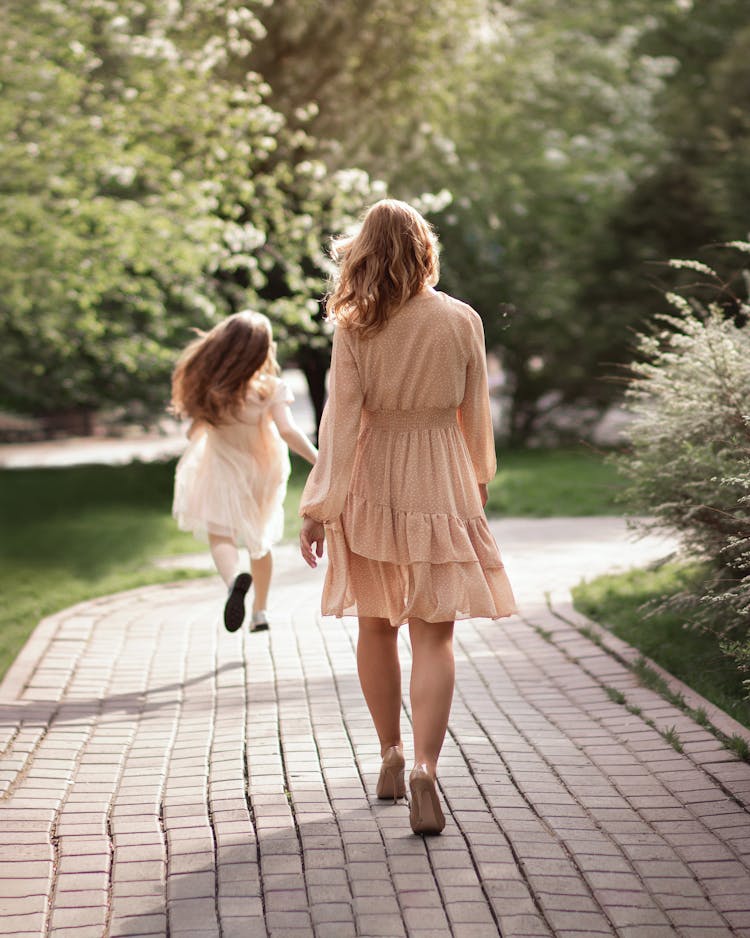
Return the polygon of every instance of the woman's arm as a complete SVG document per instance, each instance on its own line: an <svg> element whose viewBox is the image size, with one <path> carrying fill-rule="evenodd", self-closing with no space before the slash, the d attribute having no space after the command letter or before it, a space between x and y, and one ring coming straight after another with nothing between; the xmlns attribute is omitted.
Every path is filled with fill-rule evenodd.
<svg viewBox="0 0 750 938"><path fill-rule="evenodd" d="M299 514L322 523L331 523L341 515L348 492L354 461L364 396L348 330L337 327L334 333L328 396L319 431L319 457L309 476L302 496Z"/></svg>
<svg viewBox="0 0 750 938"><path fill-rule="evenodd" d="M493 429L490 407L484 335L481 318L472 310L472 333L467 367L464 397L459 409L459 421L470 455L478 484L487 483L494 477L496 470L496 459Z"/></svg>

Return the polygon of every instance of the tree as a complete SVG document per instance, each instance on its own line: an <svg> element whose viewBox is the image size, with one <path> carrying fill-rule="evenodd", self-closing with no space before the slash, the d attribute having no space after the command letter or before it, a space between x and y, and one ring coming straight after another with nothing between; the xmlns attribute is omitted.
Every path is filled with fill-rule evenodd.
<svg viewBox="0 0 750 938"><path fill-rule="evenodd" d="M220 177L245 179L250 143L272 133L279 119L261 104L255 87L240 90L204 80L204 60L179 56L156 22L143 31L107 5L81 1L73 4L11 3L2 47L2 132L4 147L0 208L5 235L0 250L1 403L29 411L81 408L138 398L151 405L162 402L175 344L186 322L204 323L223 312L215 280L205 272L218 269L226 259L231 229L215 209L228 190ZM246 229L242 236L257 241L263 234Z"/></svg>
<svg viewBox="0 0 750 938"><path fill-rule="evenodd" d="M271 87L271 102L293 126L303 125L314 136L328 168L359 167L377 177L395 181L401 161L422 152L425 124L443 111L448 87L462 87L464 58L475 42L475 34L486 16L487 0L456 0L448 5L437 0L339 0L336 4L312 3L302 0L276 0L257 9L264 33L237 68L249 67L261 74ZM410 194L415 197L425 189L416 177L410 180Z"/></svg>
<svg viewBox="0 0 750 938"><path fill-rule="evenodd" d="M70 4L38 1L10 4L0 63L4 93L0 121L5 157L0 177L0 221L5 234L0 246L0 404L28 412L83 410L136 399L150 409L162 408L175 352L189 337L189 327L209 325L232 310L249 304L285 318L280 338L300 337L311 325L325 276L321 225L344 225L360 207L370 181L360 173L347 185L301 155L312 148L308 134L287 127L283 117L264 103L268 90L259 75L247 74L241 83L223 76L230 56L244 51L258 24L246 10L239 27L231 21L238 4L204 1L179 18L168 6L140 4L132 14L126 4L79 0ZM209 33L209 13L224 17L225 35Z"/></svg>
<svg viewBox="0 0 750 938"><path fill-rule="evenodd" d="M742 6L727 0L711 4L682 3L662 11L655 28L644 35L641 44L644 54L667 56L676 64L654 103L652 121L662 145L638 174L634 183L611 208L583 271L575 301L580 308L590 309L601 330L610 327L608 344L600 342L602 360L613 363L625 362L634 350L634 334L644 329L662 310L663 257L696 257L712 261L717 251L710 246L745 234L750 214L750 184L747 169L750 153L750 121L745 104L750 94L750 32Z"/></svg>
<svg viewBox="0 0 750 938"><path fill-rule="evenodd" d="M536 0L498 7L472 57L469 82L461 89L461 105L446 114L428 185L438 186L433 174L454 194L454 202L436 217L444 244L444 283L476 307L483 316L488 343L500 352L508 381L511 440L524 443L544 419L546 411L571 402L591 405L596 416L613 389L602 381L616 323L601 327L594 312L577 303L586 254L606 235L606 219L658 151L661 139L651 128L654 101L674 63L667 59L639 53L639 46L663 4L600 2L575 8ZM618 349L630 336L618 333Z"/></svg>
<svg viewBox="0 0 750 938"><path fill-rule="evenodd" d="M597 354L589 319L570 314L583 266L579 254L598 239L602 221L658 146L658 136L649 129L653 100L673 62L636 53L637 44L654 24L655 4L634 0L616 5L606 0L572 10L546 0L525 0L509 5L480 0L463 0L456 9L441 4L409 2L397 6L383 0L350 0L334 6L279 0L258 12L266 34L253 47L247 61L270 82L273 102L292 122L305 118L320 148L319 155L330 168L348 160L385 178L391 193L413 201L424 191L452 193L451 206L440 212L447 199L427 201L445 244L443 286L473 303L484 317L488 342L501 351L510 386L514 437L525 439L547 405L586 400L598 403L613 390L601 384ZM508 299L521 311L514 316L506 315ZM670 5L662 0L656 13ZM578 359L582 347L591 353Z"/></svg>

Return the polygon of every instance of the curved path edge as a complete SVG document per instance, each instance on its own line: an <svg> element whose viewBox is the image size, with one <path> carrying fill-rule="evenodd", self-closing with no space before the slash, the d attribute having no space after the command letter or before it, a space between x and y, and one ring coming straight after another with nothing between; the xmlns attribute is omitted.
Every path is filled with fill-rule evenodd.
<svg viewBox="0 0 750 938"><path fill-rule="evenodd" d="M80 604L42 621L3 683L0 718L0 934L18 938L159 936L203 938L589 938L725 938L750 936L750 768L687 712L640 684L629 665L635 651L598 633L568 605L570 583L610 568L659 558L675 546L661 539L632 542L619 519L492 522L520 600L521 616L495 623L470 619L456 627L457 692L440 767L440 785L449 825L438 839L411 835L406 804L379 802L374 793L380 756L356 677L356 622L321 618L316 611L324 569L308 573L280 558L268 633L228 635L220 626L223 588L217 578L146 587ZM409 646L404 629L400 639L404 668L403 726L410 753ZM691 708L711 706L683 692Z"/></svg>

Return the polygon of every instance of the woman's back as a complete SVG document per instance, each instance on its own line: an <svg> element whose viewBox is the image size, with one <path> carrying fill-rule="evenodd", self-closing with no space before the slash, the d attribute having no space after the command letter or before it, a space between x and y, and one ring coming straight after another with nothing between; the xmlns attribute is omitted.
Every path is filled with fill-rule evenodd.
<svg viewBox="0 0 750 938"><path fill-rule="evenodd" d="M364 398L363 403L366 410L418 410L459 407L464 397L466 370L472 354L477 326L481 331L481 323L473 324L479 317L471 308L444 293L429 290L415 296L393 315L381 330L372 336L359 336L356 331L350 330L352 352L357 363Z"/></svg>

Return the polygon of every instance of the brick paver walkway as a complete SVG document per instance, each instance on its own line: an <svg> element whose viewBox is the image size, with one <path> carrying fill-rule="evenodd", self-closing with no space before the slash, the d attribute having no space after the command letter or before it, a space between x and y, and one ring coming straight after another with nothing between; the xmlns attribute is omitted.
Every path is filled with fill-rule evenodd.
<svg viewBox="0 0 750 938"><path fill-rule="evenodd" d="M750 936L750 766L738 760L705 728L639 684L622 661L546 608L542 592L550 587L558 611L565 613L565 584L616 560L644 558L662 547L625 545L617 522L601 519L585 524L501 523L498 534L522 601L523 617L498 623L466 622L457 627L457 693L439 776L449 822L442 837L425 839L410 834L407 804L380 803L373 796L379 756L356 676L353 621L322 620L315 614L322 580L281 551L271 634L226 634L219 625L222 594L216 579L149 588L84 604L43 622L2 686L1 934L20 936L187 936L239 938L258 936L450 936L456 938L617 935L630 938ZM660 733L674 727L685 750L678 753ZM408 644L403 630L402 649L408 671Z"/></svg>

